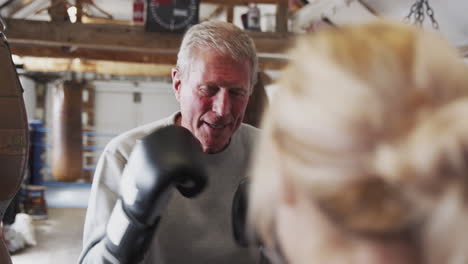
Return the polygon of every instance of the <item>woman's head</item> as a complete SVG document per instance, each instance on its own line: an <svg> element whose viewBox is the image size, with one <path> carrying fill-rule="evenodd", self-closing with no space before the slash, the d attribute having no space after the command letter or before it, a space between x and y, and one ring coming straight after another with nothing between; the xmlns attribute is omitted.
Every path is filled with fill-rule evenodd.
<svg viewBox="0 0 468 264"><path fill-rule="evenodd" d="M276 232L281 247L292 263L314 259L321 263L414 263L416 258L428 263L458 263L456 258L461 257L466 263L468 256L458 255L468 251L468 233L462 225L468 220L468 208L463 201L468 177L468 119L463 117L468 116L468 72L456 52L438 37L407 26L383 22L373 24L329 29L310 36L302 37L291 52L291 61L279 83L279 88L264 119L264 133L256 157L251 189L250 220L265 243L271 247Z"/></svg>

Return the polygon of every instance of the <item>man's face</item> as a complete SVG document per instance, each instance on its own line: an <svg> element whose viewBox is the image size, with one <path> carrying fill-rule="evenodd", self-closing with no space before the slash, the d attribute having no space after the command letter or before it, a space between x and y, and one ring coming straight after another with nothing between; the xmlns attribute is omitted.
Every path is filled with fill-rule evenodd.
<svg viewBox="0 0 468 264"><path fill-rule="evenodd" d="M181 114L181 120L180 124L191 131L194 136L200 141L204 152L211 153L215 153L224 149L227 145L231 137L240 125L243 119L250 93L251 75L251 67L248 61L238 62L228 57L212 51L202 49L194 52L195 57L183 76L174 69L172 74L173 78L173 86L177 100L180 104Z"/></svg>

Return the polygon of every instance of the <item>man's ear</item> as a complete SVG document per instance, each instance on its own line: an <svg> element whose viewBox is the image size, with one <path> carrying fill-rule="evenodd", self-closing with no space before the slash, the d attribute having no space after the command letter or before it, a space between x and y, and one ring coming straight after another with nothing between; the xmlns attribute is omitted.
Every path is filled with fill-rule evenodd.
<svg viewBox="0 0 468 264"><path fill-rule="evenodd" d="M172 78L172 87L176 98L179 103L180 101L181 79L181 75L178 69L176 68L172 68L171 74Z"/></svg>

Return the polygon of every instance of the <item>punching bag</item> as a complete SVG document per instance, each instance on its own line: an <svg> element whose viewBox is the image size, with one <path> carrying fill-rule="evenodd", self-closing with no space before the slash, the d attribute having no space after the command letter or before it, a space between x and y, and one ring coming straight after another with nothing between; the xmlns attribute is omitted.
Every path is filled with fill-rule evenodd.
<svg viewBox="0 0 468 264"><path fill-rule="evenodd" d="M29 143L28 126L23 96L23 90L20 84L14 65L12 61L9 47L5 37L0 28L0 172L0 219L3 219L3 215L11 200L15 195L19 189L26 169ZM11 263L11 260L3 240L0 237L0 263Z"/></svg>
<svg viewBox="0 0 468 264"><path fill-rule="evenodd" d="M52 170L52 175L57 181L64 182L74 182L81 178L83 170L83 156L82 115L82 90L85 84L75 80L67 80L58 84L53 90L53 121L52 125L53 131Z"/></svg>

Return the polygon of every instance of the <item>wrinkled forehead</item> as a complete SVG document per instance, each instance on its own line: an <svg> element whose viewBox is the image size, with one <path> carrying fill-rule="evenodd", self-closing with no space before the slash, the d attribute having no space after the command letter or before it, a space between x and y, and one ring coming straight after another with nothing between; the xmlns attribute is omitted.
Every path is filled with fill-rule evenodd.
<svg viewBox="0 0 468 264"><path fill-rule="evenodd" d="M237 56L227 51L212 47L192 47L191 51L189 53L189 57L192 63L192 64L197 61L203 61L207 59L207 57L214 58L221 60L228 61L232 61L232 63L242 63L249 62L250 65L250 59L246 57L242 56Z"/></svg>
<svg viewBox="0 0 468 264"><path fill-rule="evenodd" d="M247 77L250 82L252 71L252 67L247 59L243 58L235 58L229 54L219 52L208 49L198 49L190 58L190 62L188 66L188 72L192 72L200 70L202 68L209 68L215 72L224 73L223 75L231 73L241 74L241 76Z"/></svg>

